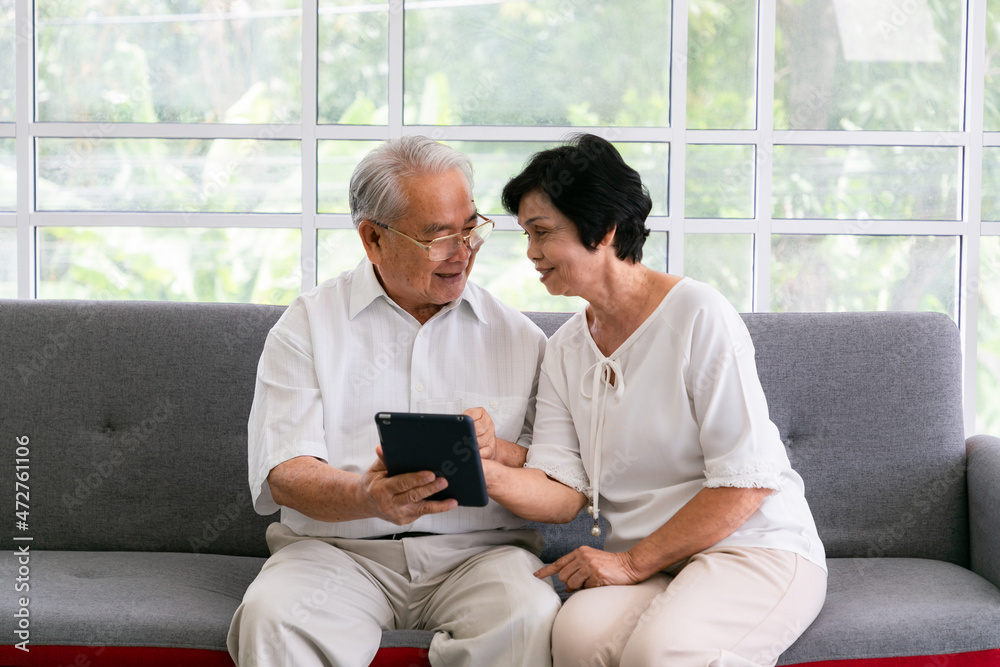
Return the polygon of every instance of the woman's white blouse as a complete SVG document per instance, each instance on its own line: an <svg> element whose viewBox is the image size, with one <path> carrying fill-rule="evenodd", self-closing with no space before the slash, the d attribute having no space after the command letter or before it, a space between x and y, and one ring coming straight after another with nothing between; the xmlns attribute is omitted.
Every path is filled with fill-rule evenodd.
<svg viewBox="0 0 1000 667"><path fill-rule="evenodd" d="M599 469L599 506L610 527L604 547L615 552L625 551L659 528L704 487L755 487L775 489L755 514L716 546L765 547L792 551L825 568L825 553L805 498L802 478L792 469L776 426L770 421L766 401L757 375L752 340L739 314L714 288L686 277L673 287L650 317L613 353L606 358L593 342L583 311L573 316L548 342L539 380L534 435L526 466L543 470L547 475L592 497L594 471Z"/></svg>

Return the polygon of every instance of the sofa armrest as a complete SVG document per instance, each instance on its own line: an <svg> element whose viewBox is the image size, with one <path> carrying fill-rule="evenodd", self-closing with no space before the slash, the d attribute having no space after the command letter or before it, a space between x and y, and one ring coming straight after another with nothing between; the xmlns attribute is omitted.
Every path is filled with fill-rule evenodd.
<svg viewBox="0 0 1000 667"><path fill-rule="evenodd" d="M984 435L977 435L967 439L967 473L969 500L971 569L1000 588L1000 438Z"/></svg>

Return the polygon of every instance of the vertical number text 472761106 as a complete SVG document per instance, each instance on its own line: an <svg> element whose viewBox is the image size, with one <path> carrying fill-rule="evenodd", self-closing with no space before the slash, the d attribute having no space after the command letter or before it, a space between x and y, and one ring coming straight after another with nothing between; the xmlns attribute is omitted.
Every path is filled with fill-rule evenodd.
<svg viewBox="0 0 1000 667"><path fill-rule="evenodd" d="M30 542L33 538L29 535L30 499L30 452L28 436L21 436L16 439L15 458L15 497L14 508L15 512L14 525L18 533L13 538L17 545L15 552L18 567L14 590L20 595L15 613L16 623L14 633L17 640L15 644L16 648L27 652L30 639L30 621L29 598L27 594L30 590Z"/></svg>

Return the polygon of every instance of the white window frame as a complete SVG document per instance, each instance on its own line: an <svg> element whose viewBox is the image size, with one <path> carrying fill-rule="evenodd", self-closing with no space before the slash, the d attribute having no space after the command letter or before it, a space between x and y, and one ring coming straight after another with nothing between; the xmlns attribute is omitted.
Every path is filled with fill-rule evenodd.
<svg viewBox="0 0 1000 667"><path fill-rule="evenodd" d="M403 124L403 0L389 0L382 8L389 10L389 109L387 126L317 125L318 0L302 0L302 120L299 124L273 125L53 123L34 122L34 36L32 0L15 0L16 43L15 62L16 122L0 124L0 138L14 138L17 175L15 213L0 213L0 228L16 228L17 296L23 299L37 298L35 233L38 228L60 226L203 227L284 228L300 229L302 290L310 289L316 282L318 230L353 228L348 214L317 214L317 143L323 140L381 140L406 134L424 134L443 141L559 141L571 132L589 131L615 141L662 142L670 143L669 215L650 217L649 227L669 234L668 270L684 273L684 234L751 234L754 240L753 311L770 310L770 244L772 234L859 234L858 221L812 220L807 227L798 221L771 218L771 160L774 145L792 144L960 147L963 152L962 203L961 221L863 221L865 235L947 235L961 238L958 322L964 349L965 432L974 432L976 401L978 301L980 238L1000 235L1000 222L981 222L982 166L984 147L1000 147L1000 132L983 132L987 0L968 0L963 132L776 131L773 126L775 0L758 0L757 127L752 130L710 131L686 129L686 69L688 0L673 0L672 13L670 128L416 126ZM123 138L290 139L301 141L302 213L295 214L44 212L35 211L35 142L40 138ZM689 225L684 217L685 173L687 144L743 144L755 147L754 215L752 219L697 219ZM498 229L518 229L510 216L498 216Z"/></svg>

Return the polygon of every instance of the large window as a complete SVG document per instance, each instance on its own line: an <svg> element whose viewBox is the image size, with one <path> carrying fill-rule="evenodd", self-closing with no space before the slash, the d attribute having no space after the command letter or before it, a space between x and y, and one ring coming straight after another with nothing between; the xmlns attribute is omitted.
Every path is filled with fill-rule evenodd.
<svg viewBox="0 0 1000 667"><path fill-rule="evenodd" d="M0 0L0 297L142 299L287 303L298 293L358 263L362 253L348 213L346 185L356 161L380 141L406 133L426 134L470 154L476 169L475 195L481 211L498 219L498 230L480 253L473 278L522 309L575 310L580 302L548 295L536 279L515 221L501 212L498 192L531 154L583 129L609 138L642 174L654 200L645 263L711 283L744 311L924 310L945 313L958 323L964 335L968 429L1000 430L1000 0L518 0Z"/></svg>

